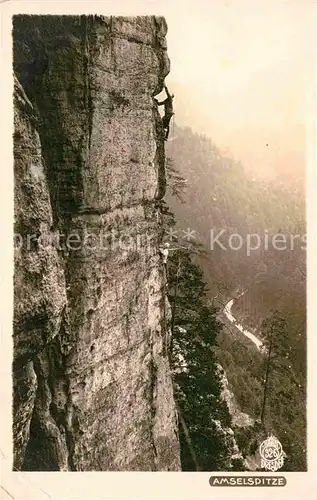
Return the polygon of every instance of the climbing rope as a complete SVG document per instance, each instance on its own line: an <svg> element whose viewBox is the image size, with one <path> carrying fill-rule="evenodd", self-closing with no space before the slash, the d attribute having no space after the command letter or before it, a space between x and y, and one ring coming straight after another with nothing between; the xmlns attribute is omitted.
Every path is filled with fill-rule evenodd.
<svg viewBox="0 0 317 500"><path fill-rule="evenodd" d="M173 142L173 141L175 137L174 132L174 127L175 123L174 116L176 115L173 115L171 119L172 121L172 131L171 138L166 140L168 141L166 142Z"/></svg>

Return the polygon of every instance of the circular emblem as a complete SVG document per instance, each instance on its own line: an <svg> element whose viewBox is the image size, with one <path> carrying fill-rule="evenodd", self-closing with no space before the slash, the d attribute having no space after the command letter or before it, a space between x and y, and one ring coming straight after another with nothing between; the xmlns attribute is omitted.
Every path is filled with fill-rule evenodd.
<svg viewBox="0 0 317 500"><path fill-rule="evenodd" d="M282 446L278 439L274 436L270 435L267 439L260 444L259 451L261 458L261 466L268 470L275 471L282 467L284 460L284 454Z"/></svg>

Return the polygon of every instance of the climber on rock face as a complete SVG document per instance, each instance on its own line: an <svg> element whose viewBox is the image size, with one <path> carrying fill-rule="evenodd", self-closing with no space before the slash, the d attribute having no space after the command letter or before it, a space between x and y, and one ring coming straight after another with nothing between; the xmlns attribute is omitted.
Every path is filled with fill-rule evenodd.
<svg viewBox="0 0 317 500"><path fill-rule="evenodd" d="M163 127L164 127L165 135L164 139L166 140L168 139L169 131L169 124L172 117L175 114L173 110L173 102L174 94L170 94L166 85L164 87L167 97L164 101L159 102L155 99L156 102L158 106L163 105L164 105L164 113L165 113L162 119Z"/></svg>
<svg viewBox="0 0 317 500"><path fill-rule="evenodd" d="M165 242L162 246L161 248L160 246L160 251L163 257L163 263L166 264L167 262L168 257L169 253L169 249L170 245L168 242Z"/></svg>

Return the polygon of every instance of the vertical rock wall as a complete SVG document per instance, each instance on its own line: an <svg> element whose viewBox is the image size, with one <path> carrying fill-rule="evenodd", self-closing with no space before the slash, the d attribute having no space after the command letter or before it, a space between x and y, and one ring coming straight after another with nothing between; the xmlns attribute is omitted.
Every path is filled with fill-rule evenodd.
<svg viewBox="0 0 317 500"><path fill-rule="evenodd" d="M165 19L153 16L130 18L91 16L16 16L14 20L15 121L14 142L15 172L15 277L14 344L14 420L15 468L28 470L180 470L179 451L172 386L166 349L165 297L163 264L158 250L161 234L161 218L159 202L165 192L164 145L160 119L152 97L161 90L169 68L165 37L167 29Z"/></svg>

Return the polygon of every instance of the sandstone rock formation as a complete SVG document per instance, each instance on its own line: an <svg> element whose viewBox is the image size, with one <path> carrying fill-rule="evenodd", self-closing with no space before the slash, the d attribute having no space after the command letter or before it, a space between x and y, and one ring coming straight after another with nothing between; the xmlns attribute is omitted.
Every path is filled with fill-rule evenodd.
<svg viewBox="0 0 317 500"><path fill-rule="evenodd" d="M14 388L13 421L15 468L25 470L180 470L179 447L171 378L166 348L167 337L165 315L164 268L160 254L161 226L160 200L165 193L164 146L161 122L152 97L161 91L169 68L165 37L167 28L164 18L152 16L131 18L92 16L15 16L13 29L15 86L14 151L15 195L14 356L13 372Z"/></svg>
<svg viewBox="0 0 317 500"><path fill-rule="evenodd" d="M219 363L217 366L219 376L221 381L222 390L220 396L222 401L226 403L230 414L232 418L232 423L234 427L246 427L253 426L255 422L253 418L246 413L242 412L236 400L234 393L230 389L228 379L225 371Z"/></svg>

